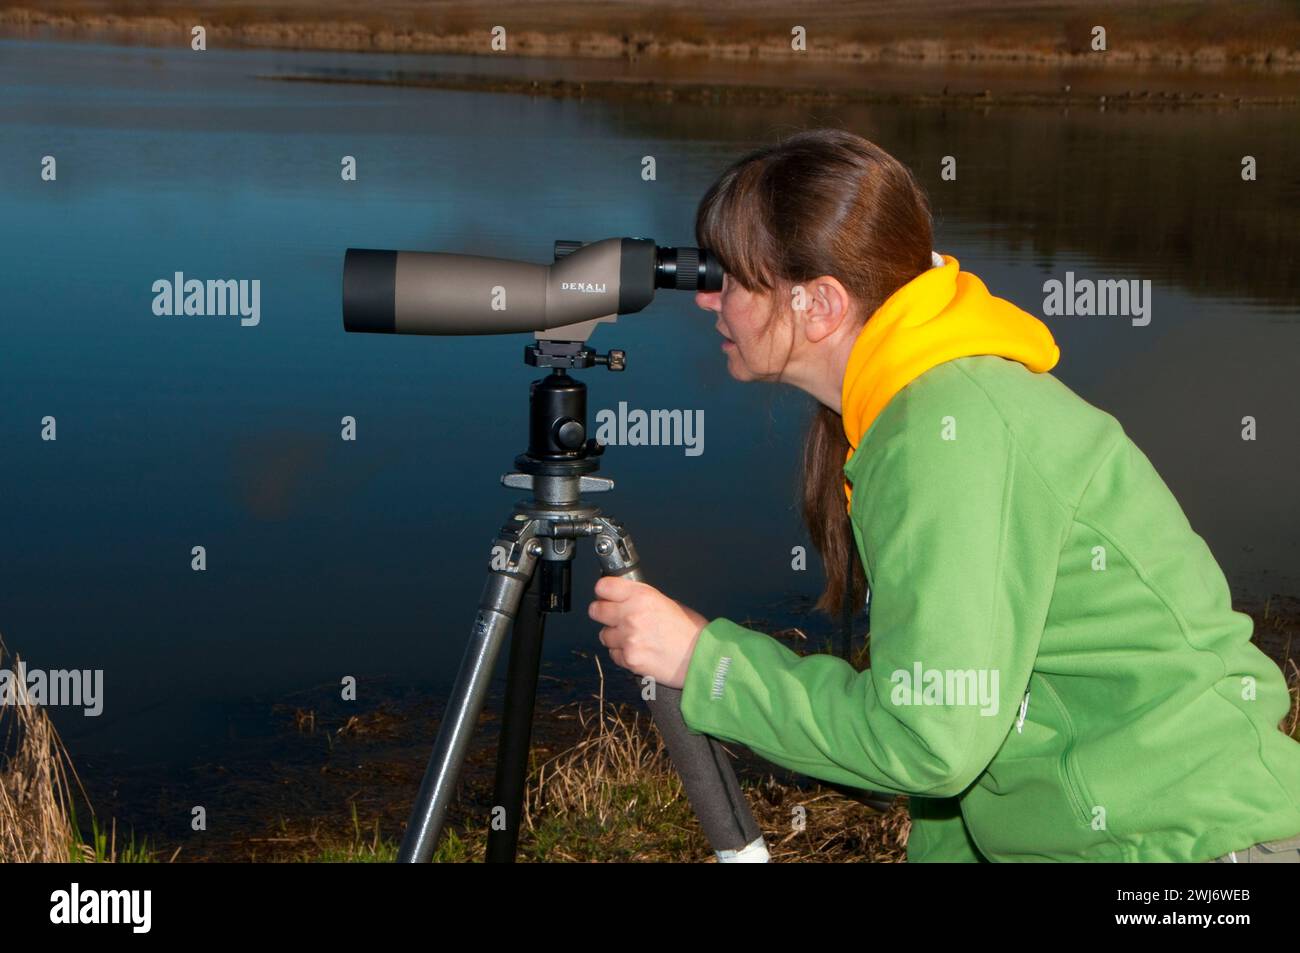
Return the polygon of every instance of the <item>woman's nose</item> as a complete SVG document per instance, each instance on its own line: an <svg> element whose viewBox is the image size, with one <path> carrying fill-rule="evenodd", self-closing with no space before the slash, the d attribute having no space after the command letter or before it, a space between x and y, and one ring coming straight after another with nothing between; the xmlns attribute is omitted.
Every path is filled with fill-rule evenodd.
<svg viewBox="0 0 1300 953"><path fill-rule="evenodd" d="M720 292L715 291L711 292L706 292L700 291L695 296L695 303L702 309L712 311L718 311L720 308Z"/></svg>

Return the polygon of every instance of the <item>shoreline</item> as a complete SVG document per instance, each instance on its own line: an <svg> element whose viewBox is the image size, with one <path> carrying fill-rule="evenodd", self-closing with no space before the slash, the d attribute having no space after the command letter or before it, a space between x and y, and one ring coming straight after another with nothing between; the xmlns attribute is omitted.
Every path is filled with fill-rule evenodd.
<svg viewBox="0 0 1300 953"><path fill-rule="evenodd" d="M1300 107L1300 49L1251 47L1225 33L1217 46L1204 41L1205 30L1160 43L1134 39L1103 55L1073 50L1044 23L992 41L987 14L972 13L971 31L945 39L907 37L923 29L953 29L951 14L939 26L902 24L896 40L873 42L850 26L796 54L767 21L746 20L734 30L709 31L692 22L671 22L648 29L621 29L612 21L568 23L561 17L537 31L523 12L500 17L511 25L508 51L491 52L487 26L476 30L468 15L439 18L369 12L352 16L324 0L311 13L212 9L186 16L166 12L167 0L135 8L165 12L125 15L72 6L64 13L55 0L50 11L0 6L0 38L39 43L100 43L165 50L178 57L190 56L190 21L205 24L208 51L284 50L304 54L369 55L358 67L318 67L310 60L281 72L253 69L258 80L385 86L583 99L731 106L833 107L875 105L977 109L997 107L1158 111L1183 108ZM424 56L464 57L465 61L424 65L413 58ZM626 14L642 0L624 0Z"/></svg>
<svg viewBox="0 0 1300 953"><path fill-rule="evenodd" d="M417 28L405 29L379 24L371 14L364 19L272 19L224 23L220 14L198 17L158 14L123 15L72 9L50 12L19 7L0 8L0 29L12 34L47 34L40 39L130 38L138 46L160 41L189 47L191 26L205 25L209 47L260 48L345 52L495 55L605 59L688 58L775 64L799 60L825 63L948 66L1078 67L1103 71L1126 67L1163 67L1209 77L1226 69L1251 69L1281 75L1300 73L1300 50L1279 46L1267 49L1234 50L1224 43L1135 41L1101 55L1064 49L1053 43L999 43L919 37L890 41L840 40L810 44L806 52L793 53L784 34L770 40L763 35L729 42L630 29L553 30L518 29L509 34L510 49L504 54L492 53L487 29L440 32Z"/></svg>
<svg viewBox="0 0 1300 953"><path fill-rule="evenodd" d="M1004 107L1072 107L1139 109L1274 107L1300 107L1300 96L1229 96L1221 93L1128 91L1121 94L1090 94L1066 88L1057 93L1022 91L950 91L946 84L941 92L896 92L855 89L839 90L729 83L683 83L643 80L540 80L524 78L483 76L477 77L398 72L388 76L296 73L258 75L259 79L283 82L385 86L471 92L542 96L558 99L648 100L669 103L730 106L793 105L841 106L870 105L932 106L977 108Z"/></svg>

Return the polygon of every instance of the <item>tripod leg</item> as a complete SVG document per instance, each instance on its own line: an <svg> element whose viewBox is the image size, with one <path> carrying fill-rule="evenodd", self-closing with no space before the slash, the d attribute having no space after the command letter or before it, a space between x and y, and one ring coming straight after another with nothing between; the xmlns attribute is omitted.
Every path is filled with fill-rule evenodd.
<svg viewBox="0 0 1300 953"><path fill-rule="evenodd" d="M689 732L680 711L681 691L656 684L653 698L647 701L654 721L664 739L671 761L682 779L688 799L720 861L735 859L765 861L768 855L762 835L721 743L711 737ZM622 575L637 581L645 581L631 539L617 520L600 516L596 521L601 526L595 540L595 548L604 575Z"/></svg>
<svg viewBox="0 0 1300 953"><path fill-rule="evenodd" d="M505 809L505 828L493 826L489 829L485 860L490 863L509 863L515 860L522 813L522 804L527 776L533 718L546 615L542 612L540 593L542 583L540 565L523 593L511 634L511 644L503 718L498 747L493 806Z"/></svg>
<svg viewBox="0 0 1300 953"><path fill-rule="evenodd" d="M532 536L533 524L508 523L492 546L492 569L484 588L469 643L422 782L398 856L398 862L427 862L431 859L473 731L486 699L487 690L504 638L517 613L524 590L533 573L541 546Z"/></svg>

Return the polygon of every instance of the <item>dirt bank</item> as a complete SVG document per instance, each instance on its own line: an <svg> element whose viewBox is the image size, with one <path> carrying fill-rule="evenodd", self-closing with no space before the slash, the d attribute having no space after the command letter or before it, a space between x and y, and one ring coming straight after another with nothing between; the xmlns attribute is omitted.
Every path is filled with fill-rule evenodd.
<svg viewBox="0 0 1300 953"><path fill-rule="evenodd" d="M582 56L608 58L650 56L780 61L795 58L843 62L1005 63L1110 67L1147 64L1212 71L1241 66L1300 72L1300 9L1281 0L1245 0L1231 5L1162 0L1093 3L1065 0L1046 8L1029 0L1009 0L999 3L939 0L923 5L897 0L852 0L813 10L793 9L775 0L726 0L705 6L647 0L611 0L600 5L546 3L383 0L360 9L337 0L284 0L254 7L199 0L187 3L170 0L51 0L33 10L31 0L0 3L0 28L12 34L58 38L92 34L142 44L189 44L191 27L204 25L210 47L246 46L347 51L489 54L494 26L505 27L508 53L533 56ZM1093 50L1095 26L1106 28L1106 51ZM805 50L792 51L792 30L805 30Z"/></svg>

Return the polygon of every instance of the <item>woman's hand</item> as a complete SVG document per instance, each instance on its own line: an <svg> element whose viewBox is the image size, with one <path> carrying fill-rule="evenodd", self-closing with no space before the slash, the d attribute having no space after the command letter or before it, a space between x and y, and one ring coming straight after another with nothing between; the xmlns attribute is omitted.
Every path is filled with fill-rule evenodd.
<svg viewBox="0 0 1300 953"><path fill-rule="evenodd" d="M607 647L614 662L636 674L653 678L657 684L677 689L683 688L690 660L700 633L708 622L700 614L668 597L652 586L617 576L606 576L595 583L596 600L589 607L589 617L604 626L599 635L601 643Z"/></svg>

